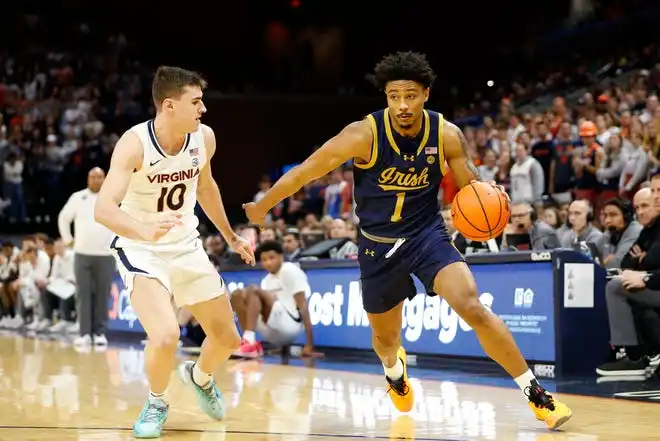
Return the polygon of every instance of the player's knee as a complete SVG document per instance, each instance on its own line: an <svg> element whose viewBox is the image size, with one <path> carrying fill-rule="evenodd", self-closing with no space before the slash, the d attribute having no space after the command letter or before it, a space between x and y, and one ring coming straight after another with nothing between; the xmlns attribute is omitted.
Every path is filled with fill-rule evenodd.
<svg viewBox="0 0 660 441"><path fill-rule="evenodd" d="M374 331L373 336L373 345L377 348L385 350L391 349L400 346L400 332L399 328L394 330L379 330L378 332Z"/></svg>
<svg viewBox="0 0 660 441"><path fill-rule="evenodd" d="M214 346L235 350L239 348L241 340L237 330L235 326L228 326L220 321L211 324L207 337L213 342Z"/></svg>
<svg viewBox="0 0 660 441"><path fill-rule="evenodd" d="M465 322L473 328L478 328L486 324L490 316L490 313L479 300L476 294L473 294L468 297L458 305L454 306L454 309Z"/></svg>
<svg viewBox="0 0 660 441"><path fill-rule="evenodd" d="M155 348L162 350L175 350L177 349L180 336L180 331L178 327L170 327L164 328L152 333L148 337L149 345Z"/></svg>

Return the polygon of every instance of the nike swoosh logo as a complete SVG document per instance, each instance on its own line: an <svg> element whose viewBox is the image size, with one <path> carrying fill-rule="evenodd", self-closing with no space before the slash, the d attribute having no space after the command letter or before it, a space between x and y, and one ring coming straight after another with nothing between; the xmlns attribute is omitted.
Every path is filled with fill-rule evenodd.
<svg viewBox="0 0 660 441"><path fill-rule="evenodd" d="M151 161L150 164L150 166L153 166L159 163L162 159L160 159L156 161Z"/></svg>

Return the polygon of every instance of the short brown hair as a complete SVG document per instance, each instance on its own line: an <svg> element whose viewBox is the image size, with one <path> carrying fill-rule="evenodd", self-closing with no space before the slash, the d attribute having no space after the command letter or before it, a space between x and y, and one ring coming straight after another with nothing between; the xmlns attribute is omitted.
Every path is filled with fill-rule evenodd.
<svg viewBox="0 0 660 441"><path fill-rule="evenodd" d="M195 86L200 87L203 91L206 87L207 83L199 73L177 67L165 66L160 66L157 70L152 83L152 95L154 103L157 107L162 104L165 99L180 96L183 92L184 87L189 86Z"/></svg>

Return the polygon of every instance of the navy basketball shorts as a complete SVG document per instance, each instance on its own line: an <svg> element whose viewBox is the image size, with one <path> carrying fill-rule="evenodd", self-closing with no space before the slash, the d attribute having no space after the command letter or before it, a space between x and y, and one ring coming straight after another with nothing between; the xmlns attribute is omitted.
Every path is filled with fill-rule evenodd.
<svg viewBox="0 0 660 441"><path fill-rule="evenodd" d="M393 308L406 299L412 299L417 293L411 274L419 278L429 295L436 295L433 290L435 276L443 267L456 262L463 262L464 258L453 245L442 222L435 222L415 235L408 238L400 245L378 242L366 238L363 234L359 234L359 260L363 306L368 313L383 313Z"/></svg>

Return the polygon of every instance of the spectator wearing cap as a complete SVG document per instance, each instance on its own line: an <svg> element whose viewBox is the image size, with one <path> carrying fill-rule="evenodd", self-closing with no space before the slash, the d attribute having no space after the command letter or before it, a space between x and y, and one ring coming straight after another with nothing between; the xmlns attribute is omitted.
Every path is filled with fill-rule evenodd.
<svg viewBox="0 0 660 441"><path fill-rule="evenodd" d="M596 138L598 134L598 130L595 124L591 121L586 120L581 123L579 127L579 135L582 141L583 145L576 150L573 160L573 165L575 172L577 178L575 182L575 198L589 201L597 212L597 200L600 187L596 174L604 157L604 152L601 146L597 143Z"/></svg>

